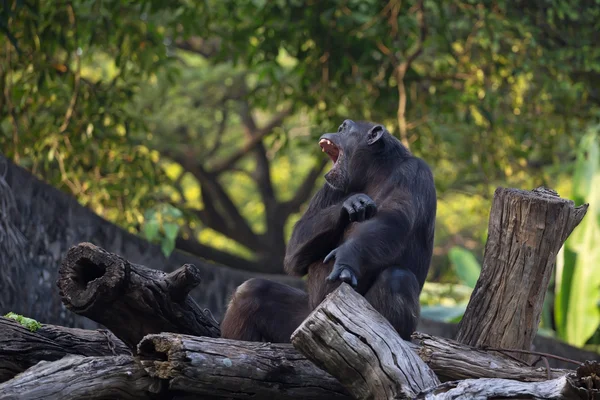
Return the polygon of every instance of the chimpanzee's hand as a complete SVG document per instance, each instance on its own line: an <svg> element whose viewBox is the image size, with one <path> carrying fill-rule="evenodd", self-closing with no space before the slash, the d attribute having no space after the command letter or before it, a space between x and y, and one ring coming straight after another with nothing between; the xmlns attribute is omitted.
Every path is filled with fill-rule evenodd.
<svg viewBox="0 0 600 400"><path fill-rule="evenodd" d="M324 264L330 261L335 257L336 260L331 273L326 279L331 282L338 280L340 280L349 284L354 288L358 285L358 280L357 276L358 272L358 268L351 262L342 245L339 247L331 251L324 259ZM355 260L357 258L351 257Z"/></svg>
<svg viewBox="0 0 600 400"><path fill-rule="evenodd" d="M377 206L371 198L365 194L358 193L351 196L343 202L342 209L348 213L349 221L352 222L362 222L372 217L376 214L377 210Z"/></svg>

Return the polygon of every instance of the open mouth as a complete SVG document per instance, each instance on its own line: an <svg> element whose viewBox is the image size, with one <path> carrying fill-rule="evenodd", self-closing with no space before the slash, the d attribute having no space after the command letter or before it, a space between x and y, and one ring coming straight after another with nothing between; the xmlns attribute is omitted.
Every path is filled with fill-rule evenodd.
<svg viewBox="0 0 600 400"><path fill-rule="evenodd" d="M339 148L329 140L327 139L322 139L318 142L323 152L325 152L330 158L334 164L337 162L340 152Z"/></svg>

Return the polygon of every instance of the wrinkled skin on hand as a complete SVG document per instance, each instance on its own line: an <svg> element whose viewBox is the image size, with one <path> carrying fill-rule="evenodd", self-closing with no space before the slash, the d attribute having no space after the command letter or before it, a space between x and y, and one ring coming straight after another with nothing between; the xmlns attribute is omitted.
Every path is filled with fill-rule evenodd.
<svg viewBox="0 0 600 400"><path fill-rule="evenodd" d="M333 282L337 280L340 280L349 284L354 288L356 288L358 284L359 273L360 269L358 263L358 259L354 253L352 252L350 244L347 242L331 251L324 259L324 263L327 263L335 258L335 262L331 273L327 278L328 281Z"/></svg>
<svg viewBox="0 0 600 400"><path fill-rule="evenodd" d="M374 201L367 195L362 193L358 193L351 196L343 202L342 208L342 212L347 213L350 222L362 222L371 218L377 213L377 207Z"/></svg>

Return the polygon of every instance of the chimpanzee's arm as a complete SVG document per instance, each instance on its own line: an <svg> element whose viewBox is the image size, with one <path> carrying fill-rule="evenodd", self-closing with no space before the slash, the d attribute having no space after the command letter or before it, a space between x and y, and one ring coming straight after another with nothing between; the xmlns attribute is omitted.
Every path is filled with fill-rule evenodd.
<svg viewBox="0 0 600 400"><path fill-rule="evenodd" d="M436 209L436 196L433 177L429 168L422 160L413 159L404 165L399 174L404 174L398 181L395 189L391 191L384 199L378 199L378 210L376 216L358 225L345 242L326 257L325 262L335 258L334 268L329 278L331 280L341 279L355 285L364 273L365 268L378 268L382 269L397 264L403 253L416 240L426 240L417 234L433 228ZM414 271L417 276L422 271ZM412 269L416 266L406 266Z"/></svg>
<svg viewBox="0 0 600 400"><path fill-rule="evenodd" d="M284 261L284 268L288 273L301 276L306 274L308 266L316 261L321 259L334 247L338 244L342 237L344 229L347 225L347 218L342 218L342 206L345 195L326 186L317 192L309 204L308 209L294 227L291 237L286 247L286 253Z"/></svg>

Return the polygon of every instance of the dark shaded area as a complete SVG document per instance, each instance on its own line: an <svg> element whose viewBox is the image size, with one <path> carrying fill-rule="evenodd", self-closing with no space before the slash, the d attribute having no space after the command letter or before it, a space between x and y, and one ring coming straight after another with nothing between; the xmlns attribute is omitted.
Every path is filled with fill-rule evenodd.
<svg viewBox="0 0 600 400"><path fill-rule="evenodd" d="M0 241L0 315L10 311L34 318L41 322L71 327L92 328L99 327L96 323L68 311L62 305L56 283L58 267L70 247L82 242L90 242L135 263L169 272L187 263L194 264L197 268L202 282L191 294L200 306L210 308L217 320L221 318L228 297L239 284L252 277L263 276L302 288L302 283L299 279L281 275L275 276L248 273L213 264L179 251L174 251L168 259L163 255L159 247L114 225L78 203L76 199L41 181L27 171L0 155L0 199L6 199L3 204L13 200L13 206L2 208L10 211L0 213L0 221L5 230L11 234ZM99 271L83 280L91 280Z"/></svg>

